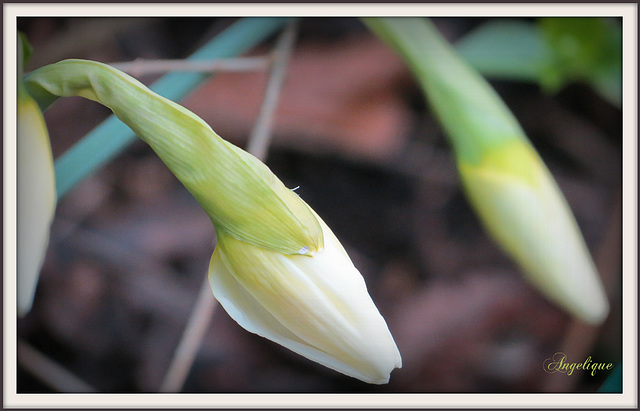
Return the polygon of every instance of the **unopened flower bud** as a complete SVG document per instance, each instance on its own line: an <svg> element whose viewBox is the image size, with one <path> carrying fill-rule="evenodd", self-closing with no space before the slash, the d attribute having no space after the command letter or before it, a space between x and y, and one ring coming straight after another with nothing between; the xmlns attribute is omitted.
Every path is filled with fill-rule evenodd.
<svg viewBox="0 0 640 411"><path fill-rule="evenodd" d="M50 226L55 212L56 200L55 180L52 153L48 133L42 113L36 102L27 92L22 81L22 73L24 48L29 47L19 34L18 55L17 108L17 306L19 315L25 315L31 308L40 272L48 245Z"/></svg>
<svg viewBox="0 0 640 411"><path fill-rule="evenodd" d="M521 267L527 278L550 299L584 321L595 324L601 323L607 317L609 306L602 284L574 217L553 178L511 112L486 80L460 58L428 19L414 18L371 18L364 21L404 58L413 71L453 145L460 175L468 197L486 228L496 241Z"/></svg>

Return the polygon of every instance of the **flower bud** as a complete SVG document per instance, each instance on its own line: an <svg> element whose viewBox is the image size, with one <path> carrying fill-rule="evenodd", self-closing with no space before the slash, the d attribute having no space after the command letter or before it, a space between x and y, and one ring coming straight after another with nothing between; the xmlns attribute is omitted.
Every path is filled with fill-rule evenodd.
<svg viewBox="0 0 640 411"><path fill-rule="evenodd" d="M387 383L392 369L402 367L400 354L384 320L368 294L364 280L335 236L318 216L325 237L325 247L313 256L291 255L270 251L238 240L223 233L219 233L217 246L210 264L210 281L214 295L229 314L244 328L280 344L299 354L330 368L368 383L379 384Z"/></svg>
<svg viewBox="0 0 640 411"><path fill-rule="evenodd" d="M536 286L548 297L574 315L590 323L599 324L607 317L609 305L597 272L576 222L565 200L550 173L531 145L521 140L515 140L505 146L487 153L478 165L460 160L458 164L459 171L468 196L487 229L501 246L519 263L530 282Z"/></svg>
<svg viewBox="0 0 640 411"><path fill-rule="evenodd" d="M44 260L49 239L50 226L55 212L56 200L55 179L52 153L48 133L42 113L36 102L25 90L22 80L23 50L28 46L19 34L18 57L17 105L17 306L19 315L24 315L30 310L38 281L40 270Z"/></svg>
<svg viewBox="0 0 640 411"><path fill-rule="evenodd" d="M428 19L412 18L372 18L364 21L404 58L413 71L453 145L460 176L469 198L485 227L498 243L521 267L527 278L550 299L584 321L595 324L601 323L607 316L609 309L606 295L595 267L576 222L563 196L551 175L512 114L487 81L461 59Z"/></svg>

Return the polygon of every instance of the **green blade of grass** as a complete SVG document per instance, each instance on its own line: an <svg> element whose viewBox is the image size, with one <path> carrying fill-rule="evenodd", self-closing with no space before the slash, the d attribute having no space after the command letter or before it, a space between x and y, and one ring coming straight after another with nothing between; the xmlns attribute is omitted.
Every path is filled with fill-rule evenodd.
<svg viewBox="0 0 640 411"><path fill-rule="evenodd" d="M123 123L112 115L89 133L81 140L56 160L55 165L57 194L59 200L80 181L101 167L125 149L129 144L135 140L135 134ZM245 52L259 43L285 25L290 18L245 18L237 22L190 56L188 60L199 60L232 57ZM186 72L176 72L165 75L150 87L154 91L170 100L177 101L181 100L206 79L210 76L209 74Z"/></svg>

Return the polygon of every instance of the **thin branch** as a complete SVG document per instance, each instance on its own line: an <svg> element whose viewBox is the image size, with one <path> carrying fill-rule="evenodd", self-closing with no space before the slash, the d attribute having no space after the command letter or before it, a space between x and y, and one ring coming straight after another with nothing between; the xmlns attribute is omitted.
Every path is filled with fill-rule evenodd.
<svg viewBox="0 0 640 411"><path fill-rule="evenodd" d="M129 62L120 62L110 64L111 66L134 76L140 76L150 74L166 73L174 71L191 72L210 73L223 71L242 72L262 71L268 69L271 61L269 57L262 56L258 57L247 57L216 59L206 61L202 60L155 60L139 59Z"/></svg>
<svg viewBox="0 0 640 411"><path fill-rule="evenodd" d="M284 82L287 64L295 43L297 28L297 23L291 23L285 30L283 34L279 39L277 44L273 52L274 62L260 113L257 120L248 143L247 151L262 159L266 158L267 150L270 140L278 101Z"/></svg>
<svg viewBox="0 0 640 411"><path fill-rule="evenodd" d="M197 301L167 373L160 387L160 392L179 392L182 388L213 315L217 305L211 291L207 277L201 287ZM294 22L287 27L279 38L273 52L274 62L265 94L265 98L256 125L248 143L248 151L264 161L269 143L275 110L284 79L284 75L289 56L293 47L298 25Z"/></svg>
<svg viewBox="0 0 640 411"><path fill-rule="evenodd" d="M190 317L180 342L177 348L171 364L159 389L160 392L178 392L182 387L206 332L214 312L217 305L211 291L208 279L206 276L202 285L191 316Z"/></svg>
<svg viewBox="0 0 640 411"><path fill-rule="evenodd" d="M17 359L20 366L38 379L52 389L58 392L75 393L93 393L98 392L97 390L74 375L69 371L50 359L27 343L21 340L17 340Z"/></svg>

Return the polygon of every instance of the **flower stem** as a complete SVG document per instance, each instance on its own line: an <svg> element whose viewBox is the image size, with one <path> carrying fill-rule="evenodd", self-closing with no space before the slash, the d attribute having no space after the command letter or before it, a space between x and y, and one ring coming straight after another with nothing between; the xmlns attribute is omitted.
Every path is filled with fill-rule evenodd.
<svg viewBox="0 0 640 411"><path fill-rule="evenodd" d="M126 148L135 138L134 133L124 124L113 115L88 134L79 142L65 153L55 162L57 195L59 200L80 181L107 163ZM215 38L191 56L187 60L208 60L229 57L243 53L262 41L285 24L290 19L284 18L246 18L239 21ZM175 72L164 76L151 86L152 90L170 100L177 101L182 99L197 86L209 77L207 73Z"/></svg>
<svg viewBox="0 0 640 411"><path fill-rule="evenodd" d="M288 26L283 33L273 51L273 63L261 110L253 130L247 147L247 151L260 159L265 160L267 153L267 148L269 144L277 102L284 82L287 63L290 55L295 43L297 28L297 23L293 23Z"/></svg>

